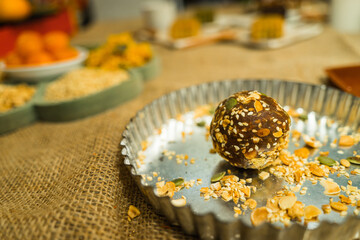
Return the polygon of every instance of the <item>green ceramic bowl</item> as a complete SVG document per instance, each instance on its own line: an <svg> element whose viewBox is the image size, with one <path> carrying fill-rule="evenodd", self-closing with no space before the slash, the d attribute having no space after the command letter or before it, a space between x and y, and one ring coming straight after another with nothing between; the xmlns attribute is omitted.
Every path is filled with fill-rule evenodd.
<svg viewBox="0 0 360 240"><path fill-rule="evenodd" d="M161 65L159 57L155 56L149 61L149 62L142 66L141 67L133 68L133 70L138 71L142 76L144 82L151 80L159 74L161 70Z"/></svg>
<svg viewBox="0 0 360 240"><path fill-rule="evenodd" d="M34 108L34 104L39 98L40 100L40 90L38 86L34 95L30 101L23 105L0 114L0 134L1 134L17 129L17 128L25 126L33 122L37 119L36 113Z"/></svg>
<svg viewBox="0 0 360 240"><path fill-rule="evenodd" d="M143 88L143 84L142 77L138 71L131 70L129 73L129 80L99 92L79 98L71 100L55 102L50 102L46 101L42 98L34 104L39 119L47 121L69 121L86 117L105 111L135 97L140 94ZM41 94L43 95L48 84L41 85Z"/></svg>

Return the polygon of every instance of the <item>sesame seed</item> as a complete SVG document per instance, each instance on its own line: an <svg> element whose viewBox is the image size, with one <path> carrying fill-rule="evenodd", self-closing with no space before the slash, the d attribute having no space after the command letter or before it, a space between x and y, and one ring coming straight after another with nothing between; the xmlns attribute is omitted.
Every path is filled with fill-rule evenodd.
<svg viewBox="0 0 360 240"><path fill-rule="evenodd" d="M249 112L248 115L253 115L253 112Z"/></svg>

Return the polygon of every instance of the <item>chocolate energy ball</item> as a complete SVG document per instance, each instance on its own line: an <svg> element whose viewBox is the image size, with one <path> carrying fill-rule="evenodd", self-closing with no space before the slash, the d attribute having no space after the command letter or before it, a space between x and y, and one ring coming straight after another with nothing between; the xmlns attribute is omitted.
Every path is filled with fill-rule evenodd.
<svg viewBox="0 0 360 240"><path fill-rule="evenodd" d="M274 163L278 156L281 150L287 147L291 119L287 113L274 99L256 91L243 91L234 94L221 102L216 110L210 126L210 132L216 152L235 167L260 169L268 166Z"/></svg>

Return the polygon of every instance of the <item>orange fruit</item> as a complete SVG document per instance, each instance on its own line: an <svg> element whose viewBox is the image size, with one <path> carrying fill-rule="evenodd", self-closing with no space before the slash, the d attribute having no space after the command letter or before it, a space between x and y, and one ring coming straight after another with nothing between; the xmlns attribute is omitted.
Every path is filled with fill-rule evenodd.
<svg viewBox="0 0 360 240"><path fill-rule="evenodd" d="M64 32L60 31L52 31L45 34L43 39L44 41L44 45L46 50L50 52L53 52L61 50L68 48L70 40L68 35Z"/></svg>
<svg viewBox="0 0 360 240"><path fill-rule="evenodd" d="M5 58L5 61L6 65L10 67L14 67L18 66L22 64L22 60L20 56L14 51L10 52Z"/></svg>
<svg viewBox="0 0 360 240"><path fill-rule="evenodd" d="M43 42L40 34L34 31L23 31L17 39L16 44L16 50L21 57L25 58L29 57L35 53L39 52L43 50Z"/></svg>
<svg viewBox="0 0 360 240"><path fill-rule="evenodd" d="M27 17L31 12L31 7L30 3L26 0L0 0L0 19L3 20L8 21L21 20Z"/></svg>
<svg viewBox="0 0 360 240"><path fill-rule="evenodd" d="M64 60L74 58L78 55L78 51L76 49L72 48L66 48L66 49L55 51L53 52L53 56L54 56L56 60Z"/></svg>
<svg viewBox="0 0 360 240"><path fill-rule="evenodd" d="M51 54L48 53L44 51L40 51L32 55L27 59L26 63L30 65L36 65L50 63L54 61L54 59Z"/></svg>

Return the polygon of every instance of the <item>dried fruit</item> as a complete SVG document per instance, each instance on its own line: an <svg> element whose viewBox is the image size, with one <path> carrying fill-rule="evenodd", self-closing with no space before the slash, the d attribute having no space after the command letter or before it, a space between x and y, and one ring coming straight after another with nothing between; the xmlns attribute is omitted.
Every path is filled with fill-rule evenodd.
<svg viewBox="0 0 360 240"><path fill-rule="evenodd" d="M227 111L229 111L238 103L236 99L234 98L229 98L225 103L226 112Z"/></svg>
<svg viewBox="0 0 360 240"><path fill-rule="evenodd" d="M304 158L309 158L307 157L311 154L310 153L309 149L308 149L304 147L299 149L298 149L294 151L294 154L299 157Z"/></svg>
<svg viewBox="0 0 360 240"><path fill-rule="evenodd" d="M325 189L324 194L327 195L336 195L336 194L340 193L341 190L338 184L335 182L330 181L323 179L320 183Z"/></svg>
<svg viewBox="0 0 360 240"><path fill-rule="evenodd" d="M279 199L279 203L278 203L280 208L284 210L291 208L292 208L297 200L297 197L295 196L285 196Z"/></svg>
<svg viewBox="0 0 360 240"><path fill-rule="evenodd" d="M281 137L283 134L283 133L280 129L280 131L273 133L273 136L279 138L277 137Z"/></svg>
<svg viewBox="0 0 360 240"><path fill-rule="evenodd" d="M140 213L139 209L132 205L130 205L128 211L128 220L130 221L140 215Z"/></svg>
<svg viewBox="0 0 360 240"><path fill-rule="evenodd" d="M221 172L214 174L211 178L211 182L215 182L219 181L225 176L226 172L224 171L222 172Z"/></svg>
<svg viewBox="0 0 360 240"><path fill-rule="evenodd" d="M341 136L339 140L339 146L344 147L349 147L354 145L355 141L353 137L352 136L344 135L345 136Z"/></svg>
<svg viewBox="0 0 360 240"><path fill-rule="evenodd" d="M340 202L331 202L330 205L332 208L333 209L340 212L345 211L347 211L348 207L344 204Z"/></svg>
<svg viewBox="0 0 360 240"><path fill-rule="evenodd" d="M263 106L262 105L259 101L255 100L254 105L256 111L259 112L263 110Z"/></svg>
<svg viewBox="0 0 360 240"><path fill-rule="evenodd" d="M331 167L332 166L336 165L336 161L333 159L329 157L325 156L320 156L319 155L318 160L320 163Z"/></svg>
<svg viewBox="0 0 360 240"><path fill-rule="evenodd" d="M360 165L360 157L352 156L354 157L348 157L347 159L350 163Z"/></svg>
<svg viewBox="0 0 360 240"><path fill-rule="evenodd" d="M257 132L257 135L260 137L265 137L269 135L270 134L270 130L266 128L262 128L261 130L260 128Z"/></svg>
<svg viewBox="0 0 360 240"><path fill-rule="evenodd" d="M253 225L256 226L260 225L262 223L267 220L268 212L266 208L267 207L261 207L259 208L258 208L253 211L252 212L250 218Z"/></svg>
<svg viewBox="0 0 360 240"><path fill-rule="evenodd" d="M180 177L180 178L175 179L170 182L173 182L175 184L175 188L176 187L180 186L184 184L184 179Z"/></svg>
<svg viewBox="0 0 360 240"><path fill-rule="evenodd" d="M254 150L250 152L245 152L244 155L246 159L252 159L256 157L257 156L257 152L258 151Z"/></svg>
<svg viewBox="0 0 360 240"><path fill-rule="evenodd" d="M310 205L306 207L305 206L304 215L305 220L311 220L315 218L321 214L321 210L315 206L314 205Z"/></svg>

